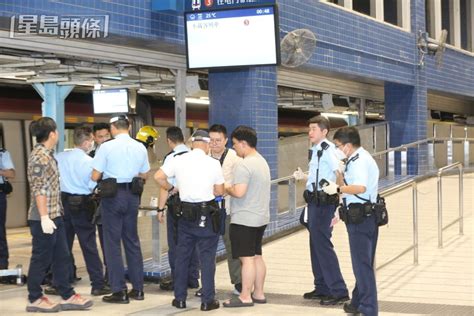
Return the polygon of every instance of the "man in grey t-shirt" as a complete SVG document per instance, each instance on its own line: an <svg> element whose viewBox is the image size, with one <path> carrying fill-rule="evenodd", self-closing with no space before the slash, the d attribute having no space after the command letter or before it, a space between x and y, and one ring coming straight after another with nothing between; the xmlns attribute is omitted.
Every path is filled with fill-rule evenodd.
<svg viewBox="0 0 474 316"><path fill-rule="evenodd" d="M256 303L266 303L263 287L266 273L266 267L262 255L262 240L266 226L269 222L269 210L271 181L270 170L266 160L256 151L257 139L256 130L246 126L238 126L231 135L234 149L243 160L237 163L234 169L234 177L232 185L226 185L226 191L231 197L231 214L230 237L233 258L239 258L242 264L242 290L239 297L235 297L223 303L223 307L237 307L252 306Z"/></svg>

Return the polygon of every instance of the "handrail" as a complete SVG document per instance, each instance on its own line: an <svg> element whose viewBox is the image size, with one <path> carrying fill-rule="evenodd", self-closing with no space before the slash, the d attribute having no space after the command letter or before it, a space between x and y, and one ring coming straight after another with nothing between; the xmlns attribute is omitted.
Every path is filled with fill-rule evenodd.
<svg viewBox="0 0 474 316"><path fill-rule="evenodd" d="M413 249L413 262L415 265L418 264L418 214L417 191L417 183L414 179L407 181L390 188L384 190L378 193L382 196L388 196L412 186L412 195L413 203L412 201L413 224L413 242L411 246L404 250L399 254L391 258L376 268L377 271L387 266Z"/></svg>
<svg viewBox="0 0 474 316"><path fill-rule="evenodd" d="M443 248L443 231L459 221L459 234L462 235L463 233L463 166L461 162L457 162L452 164L438 169L437 176L438 200L438 248ZM447 171L451 170L457 168L458 168L459 172L459 217L445 227L443 227L442 190L442 175Z"/></svg>

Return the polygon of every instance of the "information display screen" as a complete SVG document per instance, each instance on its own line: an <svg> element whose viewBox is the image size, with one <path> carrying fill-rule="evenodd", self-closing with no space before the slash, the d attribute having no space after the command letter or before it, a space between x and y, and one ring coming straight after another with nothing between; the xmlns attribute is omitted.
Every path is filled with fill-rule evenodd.
<svg viewBox="0 0 474 316"><path fill-rule="evenodd" d="M188 69L236 67L242 66L275 65L279 64L279 48L278 19L276 6L262 6L258 7L185 13L185 23Z"/></svg>
<svg viewBox="0 0 474 316"><path fill-rule="evenodd" d="M97 114L124 113L128 113L128 93L127 89L108 89L106 90L93 90L93 103L94 113Z"/></svg>

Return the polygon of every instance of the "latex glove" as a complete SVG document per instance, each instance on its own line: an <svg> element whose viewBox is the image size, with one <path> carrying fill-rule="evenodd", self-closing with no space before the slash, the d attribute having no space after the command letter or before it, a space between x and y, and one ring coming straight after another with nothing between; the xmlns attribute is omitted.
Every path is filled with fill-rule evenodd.
<svg viewBox="0 0 474 316"><path fill-rule="evenodd" d="M340 160L338 166L338 170L340 173L344 173L346 165L345 165L344 161Z"/></svg>
<svg viewBox="0 0 474 316"><path fill-rule="evenodd" d="M293 174L293 178L294 176L297 181L298 181L307 179L306 178L306 176L300 167L298 167L296 171Z"/></svg>
<svg viewBox="0 0 474 316"><path fill-rule="evenodd" d="M322 187L322 190L329 195L333 195L337 193L338 193L338 189L339 187L336 183L331 181L326 181L329 183Z"/></svg>
<svg viewBox="0 0 474 316"><path fill-rule="evenodd" d="M44 234L53 234L54 230L57 228L54 222L50 219L48 215L43 215L45 216L41 216L41 226Z"/></svg>

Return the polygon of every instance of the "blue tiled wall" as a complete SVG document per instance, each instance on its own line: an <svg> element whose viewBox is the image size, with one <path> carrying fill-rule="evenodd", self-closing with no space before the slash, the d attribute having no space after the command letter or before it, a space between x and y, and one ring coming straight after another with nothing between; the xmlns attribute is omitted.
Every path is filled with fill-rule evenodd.
<svg viewBox="0 0 474 316"><path fill-rule="evenodd" d="M250 126L256 130L258 138L257 149L266 159L270 167L272 179L277 178L278 174L277 155L278 137L277 133L278 123L278 117L276 97L277 93L276 72L276 67L256 67L249 69L224 72L209 72L209 96L211 103L209 110L209 124L217 123L225 125L228 130L229 134L239 125L246 125ZM276 204L276 188L272 189L272 218L275 218L277 209Z"/></svg>

